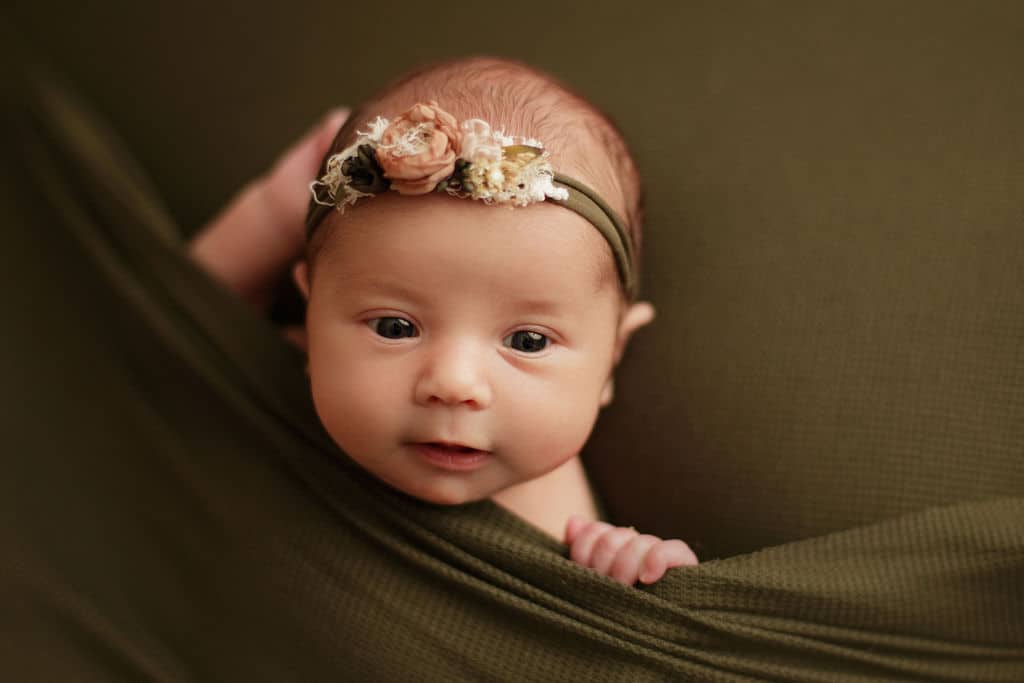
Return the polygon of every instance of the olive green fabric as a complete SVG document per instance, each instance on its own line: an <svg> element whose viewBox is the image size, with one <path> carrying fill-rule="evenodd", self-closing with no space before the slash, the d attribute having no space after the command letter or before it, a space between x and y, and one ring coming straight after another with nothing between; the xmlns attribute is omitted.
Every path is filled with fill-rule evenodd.
<svg viewBox="0 0 1024 683"><path fill-rule="evenodd" d="M925 509L880 522L674 571L650 588L626 588L571 563L558 543L489 502L451 509L424 504L394 492L361 471L331 445L311 406L301 356L268 324L198 271L184 255L179 229L123 145L51 77L35 74L25 86L9 87L3 110L3 273L4 476L0 478L0 665L9 680L249 680L491 680L642 681L649 680L1020 681L1024 667L1024 498L992 498Z"/></svg>

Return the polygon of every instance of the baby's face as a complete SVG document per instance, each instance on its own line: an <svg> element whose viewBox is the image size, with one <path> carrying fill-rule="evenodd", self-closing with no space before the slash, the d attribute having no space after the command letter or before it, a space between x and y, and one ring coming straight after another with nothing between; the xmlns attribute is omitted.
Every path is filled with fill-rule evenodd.
<svg viewBox="0 0 1024 683"><path fill-rule="evenodd" d="M609 249L596 229L574 212L548 203L513 209L437 195L410 198L384 193L328 220L338 221L313 266L307 317L309 365L314 403L325 428L347 454L380 479L413 496L436 503L455 504L478 500L551 471L577 454L592 430L613 365L620 298Z"/></svg>

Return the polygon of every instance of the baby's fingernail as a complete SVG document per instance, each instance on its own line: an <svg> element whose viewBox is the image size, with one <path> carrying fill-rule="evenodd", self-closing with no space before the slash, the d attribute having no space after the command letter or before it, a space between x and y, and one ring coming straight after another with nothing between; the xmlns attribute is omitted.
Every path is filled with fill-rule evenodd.
<svg viewBox="0 0 1024 683"><path fill-rule="evenodd" d="M640 574L639 579L642 583L649 584L654 580L653 575L649 572L645 571Z"/></svg>

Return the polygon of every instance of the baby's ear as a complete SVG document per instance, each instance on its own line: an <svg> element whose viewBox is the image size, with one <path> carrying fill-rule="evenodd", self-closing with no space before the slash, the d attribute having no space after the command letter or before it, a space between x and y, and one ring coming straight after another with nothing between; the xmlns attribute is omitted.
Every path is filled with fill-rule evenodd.
<svg viewBox="0 0 1024 683"><path fill-rule="evenodd" d="M293 280L306 301L308 302L309 298L309 271L307 262L303 259L296 263L292 271Z"/></svg>
<svg viewBox="0 0 1024 683"><path fill-rule="evenodd" d="M655 309L650 302L641 301L630 304L621 317L618 328L614 360L615 365L620 361L628 341L637 330L650 323L655 318Z"/></svg>
<svg viewBox="0 0 1024 683"><path fill-rule="evenodd" d="M619 362L626 346L633 333L653 320L655 316L655 308L648 302L637 302L630 305L620 318L615 347L613 367L602 389L599 402L601 407L606 407L612 402L614 395L614 368Z"/></svg>

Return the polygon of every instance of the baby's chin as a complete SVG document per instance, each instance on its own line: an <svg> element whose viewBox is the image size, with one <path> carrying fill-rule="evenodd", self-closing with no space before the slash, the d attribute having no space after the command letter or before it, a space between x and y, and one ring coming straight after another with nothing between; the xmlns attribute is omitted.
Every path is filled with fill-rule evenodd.
<svg viewBox="0 0 1024 683"><path fill-rule="evenodd" d="M403 493L424 502L442 506L451 507L470 504L488 499L498 492L487 487L474 486L465 480L447 481L441 482L434 485L411 487L401 482L395 482L383 479L386 484Z"/></svg>
<svg viewBox="0 0 1024 683"><path fill-rule="evenodd" d="M429 503L441 506L450 507L455 507L475 503L490 498L490 495L454 495L448 494L434 495L430 494L421 496L409 493L420 500Z"/></svg>

